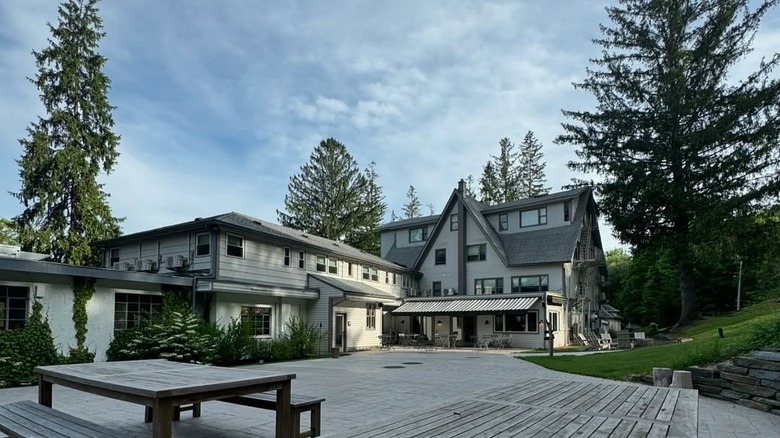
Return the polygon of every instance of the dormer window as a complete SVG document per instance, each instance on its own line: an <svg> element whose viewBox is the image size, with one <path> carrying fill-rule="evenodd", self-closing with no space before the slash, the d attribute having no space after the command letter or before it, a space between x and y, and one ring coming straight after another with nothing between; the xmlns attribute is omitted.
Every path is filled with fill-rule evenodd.
<svg viewBox="0 0 780 438"><path fill-rule="evenodd" d="M546 206L538 209L523 211L520 215L520 226L525 227L541 225L547 224L547 211Z"/></svg>
<svg viewBox="0 0 780 438"><path fill-rule="evenodd" d="M421 227L417 228L413 228L409 230L409 243L413 243L420 242L427 240L428 236L428 232L427 227Z"/></svg>
<svg viewBox="0 0 780 438"><path fill-rule="evenodd" d="M507 231L508 229L508 214L506 213L502 213L500 214L499 215L499 231Z"/></svg>

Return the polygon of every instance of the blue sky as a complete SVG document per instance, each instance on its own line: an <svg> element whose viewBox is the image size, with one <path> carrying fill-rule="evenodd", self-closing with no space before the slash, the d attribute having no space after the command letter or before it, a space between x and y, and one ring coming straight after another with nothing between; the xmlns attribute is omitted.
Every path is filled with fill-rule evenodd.
<svg viewBox="0 0 780 438"><path fill-rule="evenodd" d="M106 33L99 50L108 60L105 71L112 81L109 99L114 106L115 132L121 136L119 161L115 171L104 179L114 213L125 218L125 234L234 210L274 222L282 208L290 176L298 172L320 140L333 137L345 144L362 168L374 161L389 209L400 214L409 184L416 186L422 204L431 204L438 213L459 179L472 174L477 180L490 154L496 154L502 136L517 142L532 129L544 146L548 185L557 191L574 176L564 165L574 158L574 148L551 143L561 131L562 109L593 109L592 95L574 89L571 83L583 79L589 58L599 56L590 39L599 36L598 24L607 22L603 0L508 1L294 1L278 2L195 0L104 1L100 6ZM25 79L36 74L31 50L45 48L49 34L45 22L57 23L56 0L3 0L0 6L0 217L14 217L23 207L7 193L20 190L16 160L23 153L18 141L35 118L43 113L35 88ZM756 51L736 71L737 75L780 47L780 13L776 8L766 17L754 44ZM618 246L607 226L601 223L606 250Z"/></svg>

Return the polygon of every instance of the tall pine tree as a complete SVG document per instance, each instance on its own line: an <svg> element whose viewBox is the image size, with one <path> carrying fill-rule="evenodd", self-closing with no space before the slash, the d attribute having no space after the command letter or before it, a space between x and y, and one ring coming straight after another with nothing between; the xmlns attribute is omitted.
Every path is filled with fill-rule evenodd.
<svg viewBox="0 0 780 438"><path fill-rule="evenodd" d="M591 60L595 67L587 70L587 78L575 87L592 92L599 102L595 111L565 111L565 115L577 122L564 124L565 133L556 142L577 145L579 161L570 163L571 170L600 173L600 208L621 239L639 249L661 242L669 250L677 272L681 301L678 325L687 324L695 303L693 248L736 214L763 203L780 190L777 143L780 138L780 81L772 73L780 59L777 54L761 63L754 72L743 78L734 77L733 66L747 55L761 19L777 0L760 1L752 11L747 0L620 0L619 5L606 8L613 27L601 26L603 37L593 41L602 47L602 58Z"/></svg>
<svg viewBox="0 0 780 438"><path fill-rule="evenodd" d="M520 199L527 198L548 192L551 188L545 187L546 181L545 171L546 163L542 160L544 155L541 151L542 145L534 136L533 132L529 130L519 147L517 166L517 191Z"/></svg>
<svg viewBox="0 0 780 438"><path fill-rule="evenodd" d="M119 234L121 218L114 217L108 204L108 195L96 180L101 173L111 173L116 163L119 137L112 132L114 123L108 97L110 80L102 71L106 60L98 51L99 42L105 34L96 4L99 0L67 0L59 8L58 26L48 25L52 35L49 46L38 52L33 52L39 73L31 81L39 92L47 115L30 124L27 138L20 140L24 152L19 162L22 187L14 196L24 205L24 211L14 219L19 226L19 236L23 249L50 254L52 260L79 265L100 263L100 254L92 254L90 241L114 237Z"/></svg>
<svg viewBox="0 0 780 438"><path fill-rule="evenodd" d="M419 217L421 216L421 204L416 192L414 186L410 185L407 194L407 203L403 207L404 218L407 219Z"/></svg>
<svg viewBox="0 0 780 438"><path fill-rule="evenodd" d="M332 138L321 141L311 155L308 163L300 168L301 172L291 177L288 188L289 193L285 197L286 212L277 211L279 221L282 225L333 240L347 243L368 252L378 253L378 241L374 230L379 226L386 209L381 189L376 183L378 177L372 162L363 175L357 164L344 145Z"/></svg>
<svg viewBox="0 0 780 438"><path fill-rule="evenodd" d="M511 142L509 138L502 138L499 143L500 152L498 156L491 156L491 160L484 166L482 176L480 180L482 202L489 204L495 204L509 202L520 199L519 186L518 159L518 154L515 150L515 145Z"/></svg>

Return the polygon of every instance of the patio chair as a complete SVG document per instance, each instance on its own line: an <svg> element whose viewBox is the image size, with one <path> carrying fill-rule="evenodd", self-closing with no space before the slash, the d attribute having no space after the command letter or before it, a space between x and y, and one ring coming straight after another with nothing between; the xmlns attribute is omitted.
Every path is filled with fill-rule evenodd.
<svg viewBox="0 0 780 438"><path fill-rule="evenodd" d="M599 345L593 345L583 333L578 333L577 336L581 343L585 348L587 350L595 349L599 349Z"/></svg>
<svg viewBox="0 0 780 438"><path fill-rule="evenodd" d="M603 333L602 335L601 333L600 348L603 349L605 348L608 349L618 348L618 343L617 341L612 339L610 334L608 333Z"/></svg>

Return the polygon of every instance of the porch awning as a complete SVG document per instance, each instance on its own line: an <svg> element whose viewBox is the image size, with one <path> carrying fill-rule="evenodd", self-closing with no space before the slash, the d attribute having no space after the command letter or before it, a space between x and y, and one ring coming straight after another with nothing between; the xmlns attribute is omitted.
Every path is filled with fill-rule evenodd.
<svg viewBox="0 0 780 438"><path fill-rule="evenodd" d="M455 315L464 314L476 314L497 313L524 310L531 308L539 299L538 297L520 297L518 298L479 299L441 300L415 301L407 302L392 312L395 315L444 315L451 314Z"/></svg>

